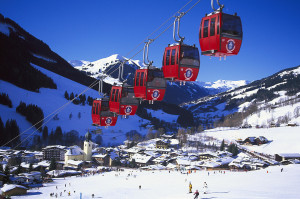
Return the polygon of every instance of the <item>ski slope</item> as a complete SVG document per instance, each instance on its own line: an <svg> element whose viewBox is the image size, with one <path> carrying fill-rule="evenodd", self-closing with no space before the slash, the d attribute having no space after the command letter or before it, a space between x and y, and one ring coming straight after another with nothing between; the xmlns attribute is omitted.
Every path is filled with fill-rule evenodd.
<svg viewBox="0 0 300 199"><path fill-rule="evenodd" d="M58 198L79 199L82 192L82 199L92 198L92 194L95 194L94 198L111 199L190 199L194 198L193 194L188 194L188 186L190 181L193 186L193 193L197 188L200 193L199 199L211 199L215 198L220 199L253 199L257 198L264 199L270 198L275 199L294 199L299 198L299 193L297 189L300 183L300 165L288 165L286 166L275 166L260 170L245 172L234 172L226 171L223 173L209 171L209 176L207 171L198 171L189 175L174 171L149 171L127 170L123 172L113 172L98 174L88 177L71 177L64 179L55 179L54 183L45 184L45 186L39 189L33 189L28 191L28 195L15 197L11 198L21 199L51 198L50 193L58 193ZM208 194L204 194L203 185L206 181L208 185ZM67 194L70 190L71 196ZM280 171L283 167L283 172ZM141 189L138 188L141 184ZM62 191L62 196L59 195Z"/></svg>
<svg viewBox="0 0 300 199"><path fill-rule="evenodd" d="M20 133L22 133L26 130L31 127L31 124L21 115L16 112L16 108L20 103L21 101L26 103L27 105L32 104L36 105L43 110L45 119L43 126L47 126L50 134L52 128L55 132L56 127L60 126L63 132L68 132L72 130L77 130L82 137L89 130L97 129L92 125L91 106L87 105L75 105L63 97L66 90L70 96L71 92L79 95L82 91L88 97L98 98L99 96L98 92L92 89L86 90L87 87L36 65L31 65L36 68L49 77L51 77L57 85L57 89L41 88L40 87L39 92L34 92L23 89L5 81L0 80L0 92L7 93L12 102L13 108L0 104L0 116L4 124L8 119L15 119L20 129ZM140 128L141 122L148 123L148 120L143 120L136 115L125 119L121 117L118 117L117 126L105 128L101 127L102 130L103 146L112 145L117 145L122 144L125 139L126 141L126 132L132 130L136 130L143 135L147 134L147 129ZM28 135L42 135L34 128L33 128L21 135L21 141ZM58 120L53 119L53 112L57 113ZM28 139L29 143L31 139ZM81 116L79 117L79 112Z"/></svg>
<svg viewBox="0 0 300 199"><path fill-rule="evenodd" d="M206 130L205 133L206 135L214 137L220 140L226 140L230 143L240 139L244 140L248 137L256 137L263 136L267 138L270 142L259 146L255 145L252 146L242 145L252 151L261 152L266 154L270 154L272 155L280 153L300 153L300 146L298 141L300 140L300 127L278 127L276 128L263 128L255 129L257 128L243 129L217 128L216 129Z"/></svg>

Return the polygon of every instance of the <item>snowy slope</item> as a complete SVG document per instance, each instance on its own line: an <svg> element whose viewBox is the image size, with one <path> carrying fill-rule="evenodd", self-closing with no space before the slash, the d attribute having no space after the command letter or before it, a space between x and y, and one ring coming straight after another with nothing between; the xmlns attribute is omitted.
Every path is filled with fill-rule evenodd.
<svg viewBox="0 0 300 199"><path fill-rule="evenodd" d="M0 105L0 115L4 123L9 119L15 119L20 128L20 132L23 132L32 125L21 115L14 111L21 101L27 104L34 104L43 109L45 118L49 116L45 121L50 120L46 125L51 132L51 129L55 130L57 126L61 126L63 131L66 132L73 130L78 131L80 135L84 135L86 131L95 129L96 127L92 126L91 111L91 106L74 105L73 103L67 104L69 102L64 97L65 90L69 93L79 94L87 89L87 87L56 74L38 66L34 65L33 66L48 76L52 78L57 85L57 89L51 89L41 88L39 93L29 91L20 88L7 82L0 80L0 90L8 95L12 101L13 109L6 106ZM103 136L104 145L109 144L121 144L126 138L125 133L131 130L137 130L142 134L146 134L147 130L139 128L141 118L137 116L133 116L127 119L123 119L120 117L115 127L103 128ZM100 96L97 91L90 89L83 94L96 98ZM62 106L63 108L58 114L59 120L51 119L53 115L50 115ZM22 138L29 134L35 132L35 128L23 134ZM68 118L72 113L72 119ZM78 116L79 112L81 115L80 119ZM147 119L143 121L147 123Z"/></svg>
<svg viewBox="0 0 300 199"><path fill-rule="evenodd" d="M261 152L266 154L270 154L272 155L280 153L300 153L300 146L297 141L300 139L300 127L278 127L276 128L266 128L254 129L256 128L248 129L241 129L219 128L209 130L205 130L205 134L216 138L220 140L227 140L229 144L231 142L235 142L238 138L243 140L248 137L252 137L252 136L256 137L263 136L267 138L270 142L259 146L250 146L242 145L252 151Z"/></svg>
<svg viewBox="0 0 300 199"><path fill-rule="evenodd" d="M300 90L299 90L300 74L299 76L300 66L297 67L291 68L283 70L270 76L230 90L225 92L210 96L207 96L191 102L183 104L183 107L193 112L194 117L198 118L199 121L210 120L210 123L220 119L225 116L238 112L244 114L239 116L243 121L235 126L249 124L253 126L257 125L266 127L272 124L279 124L296 123L300 124L300 103ZM219 85L222 84L220 80Z"/></svg>

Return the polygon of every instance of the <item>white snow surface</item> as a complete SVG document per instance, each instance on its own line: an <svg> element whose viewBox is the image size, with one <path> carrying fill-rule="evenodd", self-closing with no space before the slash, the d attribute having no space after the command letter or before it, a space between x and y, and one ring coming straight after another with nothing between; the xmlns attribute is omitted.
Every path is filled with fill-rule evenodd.
<svg viewBox="0 0 300 199"><path fill-rule="evenodd" d="M238 138L243 140L249 137L256 137L263 136L267 138L270 142L266 144L249 146L243 145L243 147L247 148L252 151L261 152L272 155L282 153L300 153L300 146L298 142L300 139L300 127L278 127L276 128L261 128L257 129L253 128L247 129L239 129L219 128L205 131L206 135L214 137L220 140L225 140L229 142L235 142Z"/></svg>
<svg viewBox="0 0 300 199"><path fill-rule="evenodd" d="M292 199L299 198L299 193L297 188L300 183L300 165L277 166L269 167L265 169L247 172L233 172L227 171L220 173L208 172L204 170L193 172L189 175L174 171L149 171L127 170L123 172L110 172L87 177L69 177L64 180L63 178L55 179L53 183L46 184L38 190L34 189L29 190L26 196L11 197L19 199L28 198L32 199L39 198L50 198L50 193L57 193L59 198L80 198L81 193L83 199L89 199L94 194L94 198L113 199L172 199L190 199L194 198L193 194L188 194L188 188L190 181L193 187L191 191L199 190L200 194L199 198L238 199L270 198L275 199ZM207 194L203 193L205 189L203 187L205 181L208 185ZM71 196L67 196L70 190ZM280 172L281 168L283 168L283 172ZM60 192L62 192L62 196L60 197Z"/></svg>
<svg viewBox="0 0 300 199"><path fill-rule="evenodd" d="M75 63L80 65L76 66L73 66L77 69L83 71L88 72L92 75L89 75L95 78L98 78L101 73L107 69L105 68L107 68L114 65L120 65L120 61L121 62L125 60L128 60L128 58L123 57L117 54L114 54L114 55L91 62L86 61L82 61L82 65L81 66L79 61ZM140 66L140 61L136 60L131 60L126 63L130 64L134 64ZM108 74L113 71L107 71Z"/></svg>
<svg viewBox="0 0 300 199"><path fill-rule="evenodd" d="M213 89L220 90L217 92L222 92L236 88L242 86L247 85L249 82L245 80L239 80L235 81L229 80L218 80L214 82L197 82L197 84L204 87L205 88L209 89Z"/></svg>
<svg viewBox="0 0 300 199"><path fill-rule="evenodd" d="M27 105L32 104L36 105L42 109L44 113L45 121L50 120L46 125L51 133L51 129L55 130L57 126L61 126L64 133L73 130L79 131L79 135L85 135L86 131L96 129L96 127L92 126L91 110L91 106L75 105L72 103L66 105L69 101L63 97L66 90L69 93L79 94L88 88L87 87L36 65L31 65L36 68L49 77L51 77L57 85L57 89L40 88L38 93L29 91L18 87L10 83L0 80L0 88L1 92L8 94L8 95L12 102L13 108L0 104L0 116L4 124L8 119L15 119L20 129L20 134L32 126L25 118L25 117L17 113L15 109L19 105L21 101L26 103ZM121 117L118 117L117 125L113 127L101 128L103 133L102 137L105 145L112 144L119 144L126 140L126 132L132 130L136 130L143 135L147 134L147 129L138 128L142 121L147 124L148 120L143 120L139 117L135 115L125 119ZM99 96L98 92L92 89L91 89L83 93L87 96L90 96L97 99ZM52 113L61 107L65 107L58 114L59 120L51 119ZM34 132L35 128L22 134L21 140L26 136ZM81 116L79 119L78 115L80 111ZM72 119L68 118L72 113Z"/></svg>

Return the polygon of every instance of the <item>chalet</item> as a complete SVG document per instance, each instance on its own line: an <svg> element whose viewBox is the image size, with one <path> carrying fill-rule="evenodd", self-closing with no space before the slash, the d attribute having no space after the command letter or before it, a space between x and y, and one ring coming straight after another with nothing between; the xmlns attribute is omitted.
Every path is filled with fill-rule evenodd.
<svg viewBox="0 0 300 199"><path fill-rule="evenodd" d="M191 165L191 160L187 157L177 157L176 162L177 167L179 168L183 168L184 166L184 168Z"/></svg>
<svg viewBox="0 0 300 199"><path fill-rule="evenodd" d="M165 139L174 139L175 138L175 134L167 135L168 134L164 134L160 136Z"/></svg>
<svg viewBox="0 0 300 199"><path fill-rule="evenodd" d="M289 126L294 127L298 125L295 123L288 123L287 126Z"/></svg>
<svg viewBox="0 0 300 199"><path fill-rule="evenodd" d="M68 160L66 166L65 164L64 169L73 169L77 170L81 168L82 168L83 164L84 166L84 161L78 160Z"/></svg>
<svg viewBox="0 0 300 199"><path fill-rule="evenodd" d="M132 159L134 159L136 163L139 167L142 167L150 165L152 162L153 157L152 156L148 156L139 154L136 154L132 156Z"/></svg>
<svg viewBox="0 0 300 199"><path fill-rule="evenodd" d="M255 142L258 146L259 145L268 143L268 139L263 136L258 136L260 137L255 138Z"/></svg>
<svg viewBox="0 0 300 199"><path fill-rule="evenodd" d="M199 160L208 160L214 158L215 158L218 156L212 153L200 153L198 154Z"/></svg>
<svg viewBox="0 0 300 199"><path fill-rule="evenodd" d="M95 159L96 162L101 166L111 166L112 161L109 156L108 154L96 154L91 156L93 157L91 158Z"/></svg>
<svg viewBox="0 0 300 199"><path fill-rule="evenodd" d="M281 161L279 162L287 160L296 159L300 160L300 153L282 153L280 154L275 154L275 160L277 161Z"/></svg>
<svg viewBox="0 0 300 199"><path fill-rule="evenodd" d="M42 149L43 151L43 158L44 160L48 160L55 159L57 161L64 161L65 157L66 147L64 146L58 145L54 145L52 146L48 146Z"/></svg>
<svg viewBox="0 0 300 199"><path fill-rule="evenodd" d="M163 149L168 149L170 146L170 140L163 139L165 140L157 140L156 143L156 148Z"/></svg>
<svg viewBox="0 0 300 199"><path fill-rule="evenodd" d="M257 138L255 137L247 137L244 141L245 144L252 145L256 144L255 139Z"/></svg>
<svg viewBox="0 0 300 199"><path fill-rule="evenodd" d="M20 185L10 184L5 184L1 189L3 197L4 196L11 196L22 195L26 195L27 193L28 188L25 187Z"/></svg>

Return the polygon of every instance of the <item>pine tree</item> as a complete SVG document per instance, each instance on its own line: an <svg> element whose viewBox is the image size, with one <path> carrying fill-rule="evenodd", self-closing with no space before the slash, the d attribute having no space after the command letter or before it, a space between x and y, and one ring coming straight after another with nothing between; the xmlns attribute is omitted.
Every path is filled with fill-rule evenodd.
<svg viewBox="0 0 300 199"><path fill-rule="evenodd" d="M46 140L47 142L48 136L48 128L46 125L43 129L42 137L45 143Z"/></svg>
<svg viewBox="0 0 300 199"><path fill-rule="evenodd" d="M220 147L220 151L224 151L225 145L224 138L223 140Z"/></svg>
<svg viewBox="0 0 300 199"><path fill-rule="evenodd" d="M62 144L63 136L62 130L60 126L58 126L55 131L54 133L54 137L56 144Z"/></svg>
<svg viewBox="0 0 300 199"><path fill-rule="evenodd" d="M1 137L0 141L0 145L1 147L4 143L5 145L4 139L1 138L4 138L4 125L0 116L0 139Z"/></svg>
<svg viewBox="0 0 300 199"><path fill-rule="evenodd" d="M6 138L5 142L12 141L7 145L13 147L19 144L20 142L20 136L19 138L20 131L18 126L16 122L16 120L8 120L6 123L4 131L5 137Z"/></svg>
<svg viewBox="0 0 300 199"><path fill-rule="evenodd" d="M30 163L29 168L29 172L33 171L33 165L34 164Z"/></svg>
<svg viewBox="0 0 300 199"><path fill-rule="evenodd" d="M22 169L21 165L19 165L16 171L16 174L18 174L22 173Z"/></svg>
<svg viewBox="0 0 300 199"><path fill-rule="evenodd" d="M50 164L49 168L50 172L51 170L55 170L56 168L56 162L54 158L52 158Z"/></svg>
<svg viewBox="0 0 300 199"><path fill-rule="evenodd" d="M70 98L68 99L73 100L74 98L74 94L73 91L70 95Z"/></svg>
<svg viewBox="0 0 300 199"><path fill-rule="evenodd" d="M69 95L67 91L65 91L64 96L67 100L71 100L70 99Z"/></svg>
<svg viewBox="0 0 300 199"><path fill-rule="evenodd" d="M0 164L0 173L3 173L3 166L4 165Z"/></svg>

